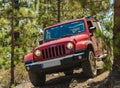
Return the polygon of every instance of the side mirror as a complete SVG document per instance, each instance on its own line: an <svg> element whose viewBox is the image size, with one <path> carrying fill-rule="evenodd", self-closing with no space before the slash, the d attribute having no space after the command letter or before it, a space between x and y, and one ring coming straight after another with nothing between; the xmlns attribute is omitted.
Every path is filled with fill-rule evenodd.
<svg viewBox="0 0 120 88"><path fill-rule="evenodd" d="M91 27L89 28L90 34L90 36L93 36L93 31L96 30L96 27Z"/></svg>
<svg viewBox="0 0 120 88"><path fill-rule="evenodd" d="M39 45L43 44L43 40L41 40L39 41L38 42Z"/></svg>
<svg viewBox="0 0 120 88"><path fill-rule="evenodd" d="M90 31L96 30L96 27L90 27L90 29L89 27Z"/></svg>

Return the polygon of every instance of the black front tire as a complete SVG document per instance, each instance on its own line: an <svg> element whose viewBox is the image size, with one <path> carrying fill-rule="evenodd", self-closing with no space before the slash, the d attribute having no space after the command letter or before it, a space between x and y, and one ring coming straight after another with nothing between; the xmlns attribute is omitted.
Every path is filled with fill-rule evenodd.
<svg viewBox="0 0 120 88"><path fill-rule="evenodd" d="M45 74L37 72L28 72L29 76L29 78L32 84L36 87L37 87L41 86L45 84L46 76Z"/></svg>
<svg viewBox="0 0 120 88"><path fill-rule="evenodd" d="M86 60L82 62L81 63L83 71L83 72L87 77L92 78L90 77L95 77L97 75L97 71L96 60L94 54L92 50L88 50L86 53L86 59L85 57Z"/></svg>

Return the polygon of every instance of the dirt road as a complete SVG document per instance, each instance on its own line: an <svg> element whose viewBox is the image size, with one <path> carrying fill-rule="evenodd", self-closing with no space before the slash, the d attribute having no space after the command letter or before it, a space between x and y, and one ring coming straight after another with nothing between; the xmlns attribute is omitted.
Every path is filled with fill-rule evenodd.
<svg viewBox="0 0 120 88"><path fill-rule="evenodd" d="M74 70L74 74L70 76L66 76L62 73L59 73L47 75L46 83L45 85L40 87L41 88L90 88L91 83L96 82L102 81L103 80L107 77L109 73L108 71L100 74L92 79L90 79L86 78L82 72L82 69L78 69L80 70ZM14 88L37 88L39 87L35 87L29 82L31 81L26 81L28 82L25 82L21 84L20 84Z"/></svg>

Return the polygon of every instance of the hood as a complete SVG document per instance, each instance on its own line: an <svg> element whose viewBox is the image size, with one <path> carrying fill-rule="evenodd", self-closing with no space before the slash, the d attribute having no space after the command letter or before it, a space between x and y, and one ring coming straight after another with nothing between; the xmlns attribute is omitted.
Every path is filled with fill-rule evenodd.
<svg viewBox="0 0 120 88"><path fill-rule="evenodd" d="M43 44L36 47L35 50L38 49L45 47L50 47L48 46L55 45L64 44L70 42L76 43L80 41L85 40L89 38L89 35L87 34L76 34L76 35L65 37L60 38L55 40L52 40L48 42L44 42Z"/></svg>

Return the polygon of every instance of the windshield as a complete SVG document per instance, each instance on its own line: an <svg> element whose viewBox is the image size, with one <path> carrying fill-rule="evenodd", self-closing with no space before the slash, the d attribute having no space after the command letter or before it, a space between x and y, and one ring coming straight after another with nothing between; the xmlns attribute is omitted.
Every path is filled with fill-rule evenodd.
<svg viewBox="0 0 120 88"><path fill-rule="evenodd" d="M85 31L85 25L83 20L79 20L79 21L72 22L65 24L64 24L50 28L46 29L44 35L44 41L47 41L57 39L63 37L69 36L75 34L81 33Z"/></svg>

